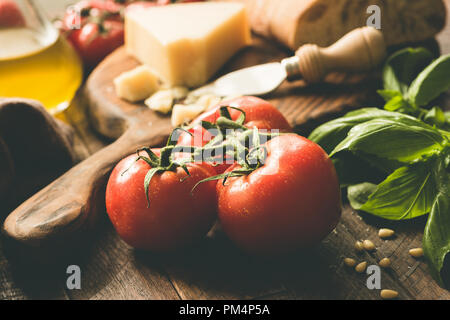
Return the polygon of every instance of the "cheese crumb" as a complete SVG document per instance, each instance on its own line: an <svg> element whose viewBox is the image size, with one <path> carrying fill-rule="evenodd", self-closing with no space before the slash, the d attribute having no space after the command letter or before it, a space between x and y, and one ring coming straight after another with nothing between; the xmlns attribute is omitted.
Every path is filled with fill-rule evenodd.
<svg viewBox="0 0 450 320"><path fill-rule="evenodd" d="M143 65L129 71L124 72L114 79L115 93L116 91L117 96L121 98L131 102L135 102L143 100L149 97L153 93L159 89L159 80L155 73L148 67Z"/></svg>
<svg viewBox="0 0 450 320"><path fill-rule="evenodd" d="M201 105L188 105L176 104L173 108L171 120L171 123L173 127L177 127L194 119L194 118L205 110L205 107Z"/></svg>

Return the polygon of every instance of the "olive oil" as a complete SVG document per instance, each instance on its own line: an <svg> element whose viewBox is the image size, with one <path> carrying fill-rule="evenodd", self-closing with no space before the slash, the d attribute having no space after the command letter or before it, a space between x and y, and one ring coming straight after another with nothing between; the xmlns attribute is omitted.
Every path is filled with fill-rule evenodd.
<svg viewBox="0 0 450 320"><path fill-rule="evenodd" d="M10 28L0 29L0 97L21 97L35 99L41 102L50 113L57 114L66 108L69 104L82 81L82 64L75 51L65 39L57 34L43 37L42 34L28 28Z"/></svg>

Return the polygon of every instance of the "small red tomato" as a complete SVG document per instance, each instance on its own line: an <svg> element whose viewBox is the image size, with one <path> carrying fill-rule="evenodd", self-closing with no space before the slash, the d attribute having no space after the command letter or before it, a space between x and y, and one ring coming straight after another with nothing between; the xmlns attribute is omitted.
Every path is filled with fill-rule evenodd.
<svg viewBox="0 0 450 320"><path fill-rule="evenodd" d="M199 147L203 146L210 141L213 137L209 132L200 125L201 121L205 121L215 123L220 116L220 107L227 106L240 109L245 112L246 116L244 126L251 128L255 127L268 130L275 129L280 130L280 132L292 132L292 128L286 119L278 109L270 103L262 99L251 96L245 96L229 100L223 101L212 109L202 114L192 121L194 125L189 131L192 135L186 133L182 133L178 141L178 145L189 146L195 146ZM233 120L237 120L242 112L231 108L227 108ZM216 170L219 174L223 172L231 165L225 163L216 166Z"/></svg>
<svg viewBox="0 0 450 320"><path fill-rule="evenodd" d="M174 170L155 174L150 182L148 194L149 202L147 202L144 186L144 180L147 173L152 167L143 160L136 161L137 155L132 155L119 162L112 172L107 185L106 194L106 209L111 221L121 238L130 245L136 248L154 251L167 251L182 247L206 235L212 226L216 218L216 193L214 181L202 183L190 193L196 183L215 174L211 166L204 164L188 164L187 167L191 176L187 176L184 170L179 167Z"/></svg>
<svg viewBox="0 0 450 320"><path fill-rule="evenodd" d="M115 49L124 44L124 29L121 12L123 5L110 0L106 1L94 0L85 0L77 3L68 10L66 12L63 19L63 29L69 40L81 57L86 66L90 68L94 66Z"/></svg>
<svg viewBox="0 0 450 320"><path fill-rule="evenodd" d="M25 26L25 20L19 8L15 2L10 0L0 0L0 27L20 27Z"/></svg>
<svg viewBox="0 0 450 320"><path fill-rule="evenodd" d="M80 30L73 30L70 34L68 38L82 58L82 59L88 67L94 66L104 58L108 54L123 44L124 29L122 23L118 21L105 20L102 24L90 23L85 24Z"/></svg>
<svg viewBox="0 0 450 320"><path fill-rule="evenodd" d="M268 154L264 165L247 175L238 177L230 177L226 181L224 186L221 179L217 185L219 218L225 232L238 246L249 253L268 256L282 254L312 245L320 241L334 229L338 222L341 214L340 190L337 176L333 164L323 149L313 142L303 137L293 134L288 134L273 138L265 144ZM229 168L226 172L240 167L236 164Z"/></svg>
<svg viewBox="0 0 450 320"><path fill-rule="evenodd" d="M80 55L83 61L88 68L92 68L100 62L106 56L124 43L124 39L123 12L127 10L137 10L150 7L170 4L171 0L139 1L89 0L83 0L78 2L67 10L62 21L62 29L67 35L68 40L71 42ZM184 2L195 2L193 1L181 1ZM0 26L3 20L0 19Z"/></svg>

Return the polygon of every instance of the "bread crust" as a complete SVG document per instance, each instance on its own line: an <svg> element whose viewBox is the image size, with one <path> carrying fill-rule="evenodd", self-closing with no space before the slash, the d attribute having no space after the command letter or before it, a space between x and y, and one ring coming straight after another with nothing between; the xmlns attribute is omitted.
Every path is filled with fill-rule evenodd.
<svg viewBox="0 0 450 320"><path fill-rule="evenodd" d="M446 17L446 8L442 0L310 0L238 0L246 4L250 23L254 32L264 36L276 39L293 50L306 43L315 43L321 46L327 46L333 43L349 31L367 24L367 19L370 15L366 11L370 5L378 5L381 10L381 26L387 45L394 45L409 42L418 42L432 37L445 27Z"/></svg>

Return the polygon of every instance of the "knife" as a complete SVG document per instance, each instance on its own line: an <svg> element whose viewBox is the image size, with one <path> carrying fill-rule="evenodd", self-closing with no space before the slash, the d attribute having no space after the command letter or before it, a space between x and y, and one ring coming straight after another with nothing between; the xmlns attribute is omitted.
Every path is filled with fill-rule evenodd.
<svg viewBox="0 0 450 320"><path fill-rule="evenodd" d="M280 62L267 63L238 70L227 74L210 83L191 92L190 96L199 96L205 94L213 94L217 96L258 95L263 95L273 92L286 80L291 81L302 79L311 83L318 82L329 73L338 71L345 72L362 72L370 70L379 65L384 59L386 55L386 47L382 32L372 27L362 27L353 30L329 47L321 48L314 44L305 44L298 49L294 56L284 59Z"/></svg>

